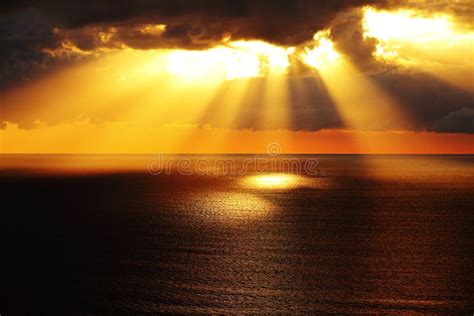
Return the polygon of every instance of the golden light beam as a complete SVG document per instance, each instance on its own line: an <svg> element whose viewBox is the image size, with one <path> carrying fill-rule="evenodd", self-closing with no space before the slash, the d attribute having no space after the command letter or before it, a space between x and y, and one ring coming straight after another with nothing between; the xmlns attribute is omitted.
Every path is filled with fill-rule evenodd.
<svg viewBox="0 0 474 316"><path fill-rule="evenodd" d="M262 114L259 123L259 127L262 129L291 129L290 97L288 84L287 83L288 79L285 75L271 73L267 76L265 81L263 98L262 103Z"/></svg>
<svg viewBox="0 0 474 316"><path fill-rule="evenodd" d="M264 91L263 95L261 117L259 123L259 127L262 129L291 129L290 106L290 94L288 84L288 78L287 74L290 66L290 61L289 56L295 52L294 48L290 47L286 49L278 48L272 50L266 55L270 56L268 60L268 70L265 79Z"/></svg>
<svg viewBox="0 0 474 316"><path fill-rule="evenodd" d="M359 72L357 68L344 58L341 58L338 62L330 67L324 68L319 71L322 79L337 108L343 119L349 127L362 130L370 130L401 129L407 124L406 119L394 100L383 92L363 74Z"/></svg>
<svg viewBox="0 0 474 316"><path fill-rule="evenodd" d="M216 94L208 104L195 113L194 117L198 124L207 124L211 127L219 127L229 130L239 126L246 121L255 119L247 116L263 113L262 122L255 122L263 127L275 124L286 127L286 122L288 102L284 87L284 77L287 73L290 65L289 56L293 51L261 41L234 41L221 46L204 51L176 51L169 56L168 71L187 84L194 85L199 82L218 82L221 86L220 91L215 90ZM207 139L206 142L211 142L216 146L220 146L224 152L227 148L225 133L221 133L220 139ZM204 141L189 134L183 141L181 146L188 146L189 142ZM253 85L256 80L262 80L266 83L263 89ZM263 100L256 100L263 94ZM252 106L263 107L253 109Z"/></svg>
<svg viewBox="0 0 474 316"><path fill-rule="evenodd" d="M146 86L159 73L159 68L153 69L155 64L160 61L161 55L154 52L123 51L115 53L91 62L85 62L56 72L30 83L5 92L3 99L8 116L17 116L28 121L60 121L66 119L71 120L85 118L89 115L100 112L115 111L114 106L121 97Z"/></svg>
<svg viewBox="0 0 474 316"><path fill-rule="evenodd" d="M36 126L43 126L50 122L54 124L64 121L95 120L120 124L137 124L146 129L150 124L193 125L204 112L218 88L224 82L231 82L231 88L221 100L217 100L220 104L215 114L220 127L231 127L238 115L251 78L262 76L269 72L285 73L289 65L286 50L266 43L254 41L250 42L237 42L206 51L191 51L161 50L143 51L130 49L111 52L91 62L86 62L54 73L47 77L8 92L1 97L7 106L2 110L9 111L8 117L19 117L20 121L37 121ZM188 135L167 135L171 143L180 144ZM115 138L114 134L95 135L95 139ZM71 143L79 145L83 140L80 134L76 139L70 139Z"/></svg>
<svg viewBox="0 0 474 316"><path fill-rule="evenodd" d="M221 132L213 137L202 138L200 133L192 132L182 136L181 140L178 143L177 151L181 152L198 144L205 146L211 146L215 148L221 148L220 152L225 152L228 140L228 135L231 131L233 125L237 119L242 105L242 101L247 93L251 80L250 78L244 78L221 82L219 86L214 91L213 95L208 98L206 104L203 104L193 117L192 120L195 125L200 125L202 129L211 128L220 128Z"/></svg>
<svg viewBox="0 0 474 316"><path fill-rule="evenodd" d="M61 122L88 121L99 123L104 122L112 122L116 124L132 124L144 129L153 124L189 124L205 105L217 86L217 79L214 86L207 81L205 85L185 85L166 70L167 58L172 51L141 51L127 50L114 53L91 62L87 62L56 72L45 78L7 92L2 97L9 117L18 117L18 121L35 122L36 128ZM80 148L83 142L90 141L79 134L68 140ZM109 140L118 136L105 133L93 136L97 140L103 140L105 144ZM175 143L178 135L167 135L171 143ZM119 147L128 146L124 141Z"/></svg>
<svg viewBox="0 0 474 316"><path fill-rule="evenodd" d="M287 96L284 86L284 77L287 73L290 65L289 56L293 51L261 41L237 41L229 42L224 45L204 51L177 51L170 54L167 70L180 82L193 86L202 82L221 85L220 91L214 88L215 97L206 98L208 105L200 107L200 110L193 112L194 121L199 124L207 124L211 127L218 127L229 130L241 124L241 120L249 120L254 118L247 117L249 111L253 114L263 112L262 122L255 122L263 127L275 126L274 125L286 127L286 123L288 103ZM219 139L207 139L206 142L211 142L216 146L220 146L224 152L228 146L224 131ZM265 84L263 91L256 93L255 88L251 86L257 76L264 79ZM183 139L180 147L189 146L189 142L203 142L191 134ZM261 103L257 101L258 95L264 95ZM251 109L253 105L261 107L263 109Z"/></svg>
<svg viewBox="0 0 474 316"><path fill-rule="evenodd" d="M347 127L356 130L400 130L406 127L409 123L406 116L401 110L397 103L389 96L382 91L363 74L349 61L335 50L327 32L321 32L315 35L316 44L313 50L307 50L301 57L302 61L317 70L333 101L339 114ZM366 147L371 144L359 144L360 146Z"/></svg>

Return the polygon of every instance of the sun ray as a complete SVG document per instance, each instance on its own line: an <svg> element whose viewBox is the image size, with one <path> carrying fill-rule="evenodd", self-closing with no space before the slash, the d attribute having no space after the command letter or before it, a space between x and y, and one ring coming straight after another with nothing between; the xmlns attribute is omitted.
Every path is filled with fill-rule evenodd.
<svg viewBox="0 0 474 316"><path fill-rule="evenodd" d="M154 51L144 52L124 51L89 62L84 62L68 69L53 73L42 79L7 92L4 97L6 107L4 111L17 111L22 109L22 105L35 104L35 106L28 109L28 117L32 120L47 121L46 117L52 121L65 119L87 118L88 113L114 111L114 103L122 97L144 87L160 73L165 74L159 68L152 70L153 66L159 61L162 55Z"/></svg>
<svg viewBox="0 0 474 316"><path fill-rule="evenodd" d="M194 113L196 123L212 128L216 127L221 128L225 131L231 128L244 128L252 117L256 119L263 113L263 120L275 121L272 117L279 116L276 120L278 125L286 126L285 119L285 110L288 106L285 94L283 78L288 71L290 65L289 56L293 50L280 47L260 41L234 41L218 47L203 51L179 51L171 53L168 60L168 71L184 84L195 85L201 82L218 82L221 88L222 93L215 89L215 97L206 98L207 104ZM212 142L217 146L226 147L225 132L222 132L222 138L205 141ZM189 145L189 141L202 141L188 134L183 140L180 147ZM255 84L265 82L264 86L258 89ZM267 122L259 123L257 119L255 123L264 126ZM274 87L271 92L267 90L270 86Z"/></svg>
<svg viewBox="0 0 474 316"><path fill-rule="evenodd" d="M226 147L227 136L236 120L239 112L242 101L247 92L250 82L250 78L239 79L223 81L213 91L198 110L192 117L191 121L193 126L197 127L203 130L219 129L220 133L207 133L211 135L204 138L193 129L189 129L189 133L184 133L177 143L176 151L181 152L186 151L186 148L195 147L197 143L205 147L212 147L217 149Z"/></svg>
<svg viewBox="0 0 474 316"><path fill-rule="evenodd" d="M367 76L362 73L344 56L335 51L332 43L328 37L329 33L321 33L315 35L316 44L313 50L307 50L301 57L304 62L317 70L341 117L348 128L356 130L399 130L405 128L409 123L407 116L403 113L398 105L395 101L376 86ZM359 144L361 146L366 147L370 144Z"/></svg>
<svg viewBox="0 0 474 316"><path fill-rule="evenodd" d="M265 82L262 104L261 118L259 122L259 127L263 129L289 129L291 124L290 117L290 104L288 84L287 85L288 78L279 74L269 74L266 79Z"/></svg>

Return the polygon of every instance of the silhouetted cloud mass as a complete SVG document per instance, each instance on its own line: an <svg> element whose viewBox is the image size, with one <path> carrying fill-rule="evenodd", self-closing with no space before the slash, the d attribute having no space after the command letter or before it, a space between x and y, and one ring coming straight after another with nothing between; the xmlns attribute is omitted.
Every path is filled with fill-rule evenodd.
<svg viewBox="0 0 474 316"><path fill-rule="evenodd" d="M29 1L3 1L0 7L0 89L25 81L31 80L38 74L66 63L71 63L81 56L69 56L65 60L45 53L45 49L55 49L68 40L81 50L90 51L99 47L118 48L122 45L138 49L171 48L204 49L222 42L223 38L240 39L255 39L286 46L298 45L311 41L316 32L330 27L336 48L347 56L377 84L401 104L414 119L413 129L455 133L474 133L474 99L472 93L458 89L425 74L407 72L402 69L387 69L372 57L376 42L369 39L363 39L360 8L365 5L387 8L403 6L423 8L427 12L443 11L456 16L463 28L472 32L474 8L469 1L417 1L333 0L329 1L299 0L140 0L133 1L115 0L81 1L77 0L61 1L57 0ZM342 123L329 96L320 83L311 78L288 78L292 103L291 114L292 129L314 130L342 127ZM253 123L260 114L258 106L244 108L243 120L235 120L235 128L259 128ZM6 112L4 120L28 126L27 118L20 118ZM308 95L302 96L292 92L291 87L298 79ZM199 124L213 123L209 116L204 116ZM151 25L158 28L145 29ZM167 25L162 30L158 25Z"/></svg>

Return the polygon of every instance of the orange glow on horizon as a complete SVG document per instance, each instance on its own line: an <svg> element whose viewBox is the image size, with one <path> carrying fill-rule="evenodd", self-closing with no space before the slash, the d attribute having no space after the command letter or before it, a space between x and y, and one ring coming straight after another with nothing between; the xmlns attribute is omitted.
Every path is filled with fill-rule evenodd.
<svg viewBox="0 0 474 316"><path fill-rule="evenodd" d="M65 123L54 126L41 126L28 130L20 129L14 125L7 125L6 129L0 131L1 153L125 153L246 153L266 153L268 144L275 141L281 144L283 153L353 154L357 153L376 154L474 154L474 135L418 132L371 132L331 130L313 132L267 131L231 130L185 126L144 127L125 124L93 124L86 121L71 123ZM178 148L176 145L176 139L182 142ZM101 139L96 135L110 135ZM184 139L182 135L188 135Z"/></svg>

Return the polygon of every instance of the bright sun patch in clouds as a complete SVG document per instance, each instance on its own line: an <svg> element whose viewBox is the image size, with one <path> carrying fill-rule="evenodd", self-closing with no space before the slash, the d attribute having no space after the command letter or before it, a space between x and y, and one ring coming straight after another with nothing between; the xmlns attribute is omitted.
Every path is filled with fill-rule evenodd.
<svg viewBox="0 0 474 316"><path fill-rule="evenodd" d="M364 9L363 26L365 39L377 39L377 44L373 56L377 59L386 62L416 69L469 92L474 91L474 83L471 79L474 69L474 60L473 56L474 46L474 32L455 16L442 12L428 13L417 10L410 10L404 9L393 11L378 10L368 7Z"/></svg>
<svg viewBox="0 0 474 316"><path fill-rule="evenodd" d="M364 16L364 23L365 37L373 37L383 41L395 40L400 41L404 41L425 42L438 39L442 37L452 36L452 31L450 28L450 22L447 16L442 15L431 17L425 17L417 15L416 11L406 10L402 10L394 12L384 11L377 11L371 8L366 8Z"/></svg>
<svg viewBox="0 0 474 316"><path fill-rule="evenodd" d="M261 41L235 41L222 46L203 51L187 51L183 50L172 52L169 57L167 68L170 73L190 79L204 79L211 76L216 76L223 77L228 80L263 76L268 73L273 73L286 74L290 65L288 57L292 50L280 47Z"/></svg>
<svg viewBox="0 0 474 316"><path fill-rule="evenodd" d="M267 69L269 72L286 73L290 65L288 56L292 50L281 47L275 46L271 44L261 41L236 41L229 44L230 47L237 49L244 52L258 56L263 68Z"/></svg>
<svg viewBox="0 0 474 316"><path fill-rule="evenodd" d="M364 30L364 38L376 38L379 42L374 53L376 57L388 60L393 60L401 62L421 62L435 56L434 61L445 60L449 59L454 62L463 60L459 53L465 50L472 50L474 41L474 33L470 32L463 32L459 31L452 17L441 13L428 16L416 10L407 10L389 11L377 10L369 7L364 10L363 26ZM472 60L472 53L470 57Z"/></svg>
<svg viewBox="0 0 474 316"><path fill-rule="evenodd" d="M309 66L314 67L312 68L320 69L337 61L340 57L339 53L334 49L334 43L329 39L330 31L322 31L315 34L314 38L315 44L314 48L305 48L304 52L300 56L303 62Z"/></svg>

